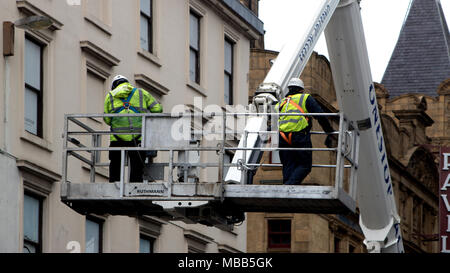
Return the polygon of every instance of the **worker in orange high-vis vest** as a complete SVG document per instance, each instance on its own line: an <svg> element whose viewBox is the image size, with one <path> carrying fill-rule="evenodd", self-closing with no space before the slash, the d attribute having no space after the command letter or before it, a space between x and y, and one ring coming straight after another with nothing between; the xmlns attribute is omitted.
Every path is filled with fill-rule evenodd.
<svg viewBox="0 0 450 273"><path fill-rule="evenodd" d="M104 104L104 113L109 114L117 114L117 117L105 117L103 121L110 126L112 134L110 138L110 147L139 147L141 143L142 117L125 117L121 114L157 113L161 113L163 109L153 96L145 90L133 87L129 82L127 78L121 75L117 75L113 80L111 90L106 96ZM143 182L143 171L145 160L150 153L131 151L127 153L130 160L130 182ZM120 151L110 151L109 156L110 161L109 176L109 182L115 182L120 181L121 161L121 155Z"/></svg>
<svg viewBox="0 0 450 273"><path fill-rule="evenodd" d="M280 135L279 144L279 148L312 148L310 133L312 126L311 116L302 116L298 115L294 116L285 115L280 117L278 122ZM305 93L304 82L297 78L292 78L288 85L289 91L285 98L276 105L276 110L282 113L323 113L322 109L315 99L309 94ZM283 166L283 183L286 185L299 185L311 171L312 167L312 151L281 150L279 153L281 162ZM315 116L321 126L325 132L330 133L334 131L327 118L322 116ZM325 144L330 148L332 140L329 135L326 140Z"/></svg>

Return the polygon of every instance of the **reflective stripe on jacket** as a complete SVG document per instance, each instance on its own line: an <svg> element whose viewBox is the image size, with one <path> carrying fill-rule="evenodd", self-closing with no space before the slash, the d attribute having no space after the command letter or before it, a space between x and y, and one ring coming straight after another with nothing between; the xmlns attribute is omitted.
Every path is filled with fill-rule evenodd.
<svg viewBox="0 0 450 273"><path fill-rule="evenodd" d="M142 126L142 117L121 117L120 114L149 113L160 113L163 111L162 107L150 93L142 89L137 89L128 83L123 83L113 90L109 92L105 99L104 108L104 114L110 114L115 113L119 115L113 118L109 117L105 117L104 120L106 124L110 125L112 132L125 133L140 133ZM110 140L113 141L131 141L134 139L141 139L140 135L126 135L111 135Z"/></svg>
<svg viewBox="0 0 450 273"><path fill-rule="evenodd" d="M296 113L294 114L308 113L308 110L306 108L306 102L310 94L296 94L291 96L286 97L282 102L276 105L276 109L281 113ZM286 115L279 117L279 128L280 132L287 132L285 133L294 132L298 132L308 127L308 117L304 116L292 116ZM297 105L301 107L302 111L297 108Z"/></svg>

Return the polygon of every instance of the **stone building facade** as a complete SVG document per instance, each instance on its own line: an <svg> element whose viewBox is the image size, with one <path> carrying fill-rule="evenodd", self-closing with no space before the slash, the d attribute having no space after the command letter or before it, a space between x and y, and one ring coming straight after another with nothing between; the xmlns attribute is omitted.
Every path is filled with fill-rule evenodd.
<svg viewBox="0 0 450 273"><path fill-rule="evenodd" d="M51 18L51 26L44 30L11 28L11 24L5 26L5 32L0 37L0 45L4 44L0 67L0 189L0 252L232 252L246 252L246 223L230 232L204 226L187 224L179 221L170 222L154 217L134 217L103 215L79 215L60 201L63 144L62 135L65 114L103 113L104 99L116 74L127 76L133 85L148 90L163 106L165 112L170 112L175 105L194 104L194 100L201 101L202 105L217 105L224 107L232 100L232 104L246 105L251 41L259 39L263 33L263 24L251 11L236 0L217 1L203 0L67 0L61 1L23 0L2 0L0 17L6 24L35 14ZM81 179L89 177L89 169L83 164L73 165L71 175ZM107 172L98 171L96 181L107 182ZM228 69L228 87L226 91L224 69ZM93 125L102 126L101 122L90 120ZM225 68L225 58L232 64Z"/></svg>

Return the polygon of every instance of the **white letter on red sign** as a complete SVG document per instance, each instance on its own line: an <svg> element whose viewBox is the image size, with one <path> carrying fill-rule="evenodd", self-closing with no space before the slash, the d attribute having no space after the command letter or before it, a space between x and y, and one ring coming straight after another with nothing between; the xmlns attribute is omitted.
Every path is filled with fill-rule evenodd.
<svg viewBox="0 0 450 273"><path fill-rule="evenodd" d="M442 198L445 204L447 211L450 212L450 205L447 198L447 197L446 193L445 195L441 195Z"/></svg>
<svg viewBox="0 0 450 273"><path fill-rule="evenodd" d="M447 232L450 232L450 215L447 215L447 223L448 221L447 226Z"/></svg>
<svg viewBox="0 0 450 273"><path fill-rule="evenodd" d="M450 253L450 250L448 249L447 248L447 236L441 236L442 244L442 248L441 253Z"/></svg>
<svg viewBox="0 0 450 273"><path fill-rule="evenodd" d="M449 173L444 184L442 188L441 189L442 191L446 191L449 186L450 188L450 175Z"/></svg>
<svg viewBox="0 0 450 273"><path fill-rule="evenodd" d="M450 157L450 153L443 153L444 161L443 166L443 170L448 171L450 166L449 157Z"/></svg>

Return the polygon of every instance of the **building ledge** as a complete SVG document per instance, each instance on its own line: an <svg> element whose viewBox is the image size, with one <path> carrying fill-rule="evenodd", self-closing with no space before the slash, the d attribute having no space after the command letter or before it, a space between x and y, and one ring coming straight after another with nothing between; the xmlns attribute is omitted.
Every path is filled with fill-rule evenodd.
<svg viewBox="0 0 450 273"><path fill-rule="evenodd" d="M134 76L136 83L140 85L145 89L148 91L152 92L152 91L161 96L169 95L167 94L171 91L170 90L152 79L144 74L135 74Z"/></svg>
<svg viewBox="0 0 450 273"><path fill-rule="evenodd" d="M201 95L201 96L206 97L208 96L205 88L204 88L198 84L189 80L190 81L186 84L190 89L195 91Z"/></svg>
<svg viewBox="0 0 450 273"><path fill-rule="evenodd" d="M184 236L185 238L193 240L201 244L206 245L209 243L211 243L215 240L214 239L198 232L191 230L184 230Z"/></svg>
<svg viewBox="0 0 450 273"><path fill-rule="evenodd" d="M243 252L230 246L225 244L218 244L218 249L219 253L241 253Z"/></svg>
<svg viewBox="0 0 450 273"><path fill-rule="evenodd" d="M251 39L259 39L264 33L264 25L262 21L251 11L246 7L236 0L210 0L206 1L204 0L205 3L210 5L210 7L216 11L220 15L225 18L227 22L237 27L237 28Z"/></svg>
<svg viewBox="0 0 450 273"><path fill-rule="evenodd" d="M109 36L113 35L112 34L112 27L106 24L94 16L89 14L84 17L85 20L93 25L103 32Z"/></svg>
<svg viewBox="0 0 450 273"><path fill-rule="evenodd" d="M89 54L101 61L110 67L117 66L120 62L120 60L104 50L100 47L96 45L89 41L81 41L80 44L81 49L88 54Z"/></svg>
<svg viewBox="0 0 450 273"><path fill-rule="evenodd" d="M154 64L158 67L162 67L161 61L156 55L149 52L145 50L141 49L138 51L138 55L149 61Z"/></svg>
<svg viewBox="0 0 450 273"><path fill-rule="evenodd" d="M20 139L36 146L50 153L52 153L53 152L52 145L50 142L44 139L34 135L26 131L25 130L23 134L20 138Z"/></svg>
<svg viewBox="0 0 450 273"><path fill-rule="evenodd" d="M51 182L56 182L61 180L61 175L42 167L35 164L26 160L17 160L16 163L19 170L29 173L30 173L46 181Z"/></svg>

